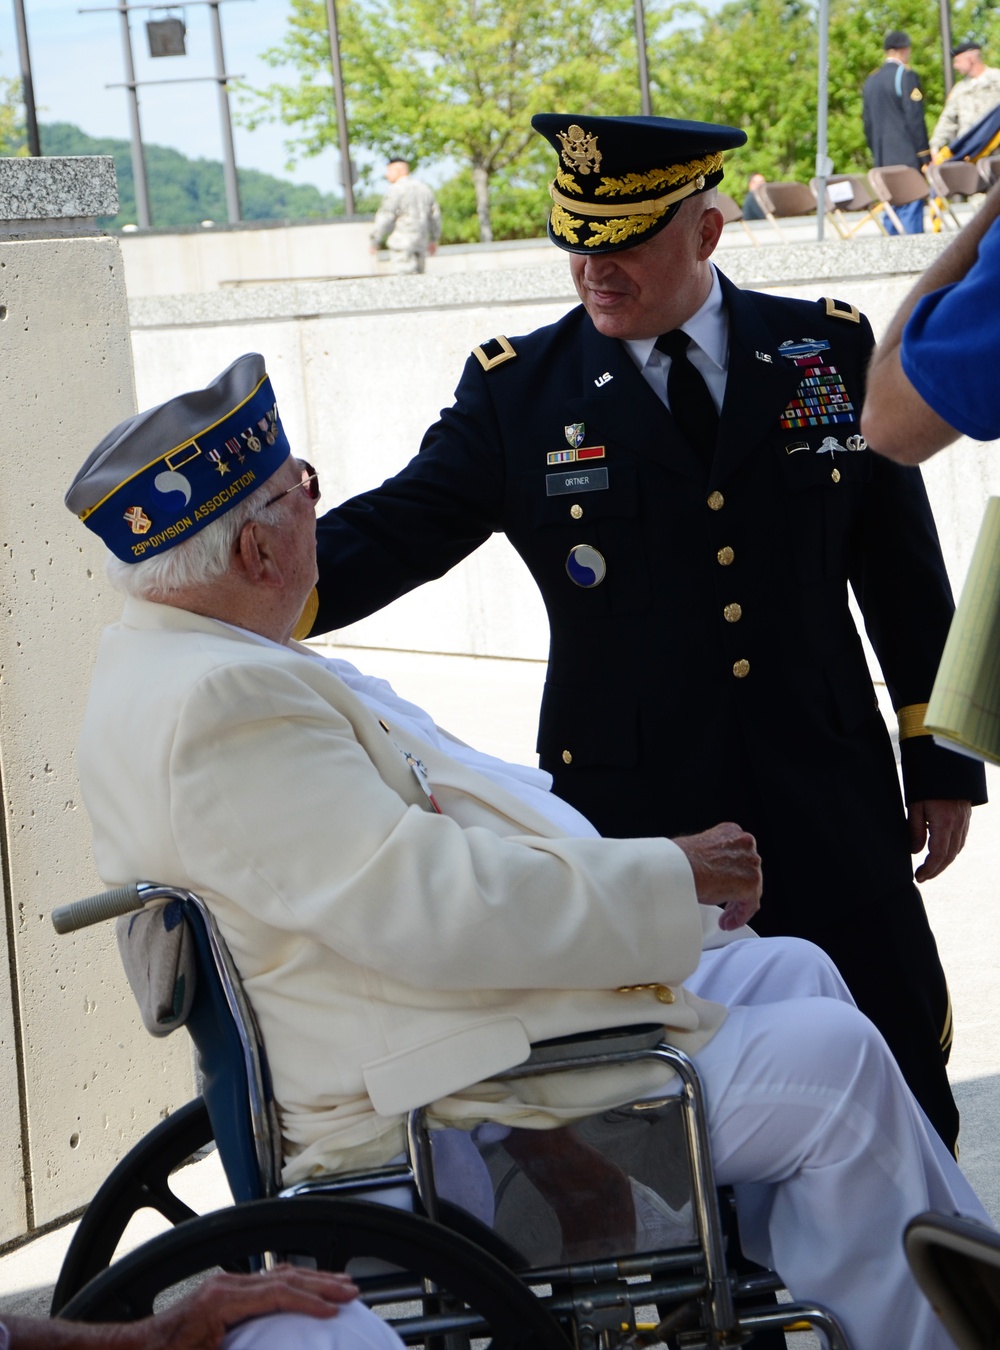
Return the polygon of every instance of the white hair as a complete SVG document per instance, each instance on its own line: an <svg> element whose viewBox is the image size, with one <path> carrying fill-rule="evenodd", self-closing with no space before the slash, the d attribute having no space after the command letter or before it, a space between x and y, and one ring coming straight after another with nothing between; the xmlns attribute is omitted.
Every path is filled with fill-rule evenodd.
<svg viewBox="0 0 1000 1350"><path fill-rule="evenodd" d="M275 525L279 520L278 509L265 505L273 485L270 480L196 534L158 556L129 564L111 553L105 562L108 581L119 591L137 598L154 600L167 598L176 592L207 583L224 575L230 565L234 546L244 526L253 520Z"/></svg>

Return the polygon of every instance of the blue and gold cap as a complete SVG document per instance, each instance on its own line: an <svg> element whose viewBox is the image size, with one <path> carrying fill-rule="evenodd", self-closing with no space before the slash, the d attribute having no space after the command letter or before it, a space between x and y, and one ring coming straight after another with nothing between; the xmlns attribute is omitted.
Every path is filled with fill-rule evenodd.
<svg viewBox="0 0 1000 1350"><path fill-rule="evenodd" d="M103 438L76 475L65 498L66 505L123 561L131 563L154 557L195 534L266 482L291 454L262 357L253 352L239 358L204 389L189 392L123 421Z"/></svg>
<svg viewBox="0 0 1000 1350"><path fill-rule="evenodd" d="M559 169L549 187L552 204L548 226L549 237L560 249L579 254L610 253L628 249L652 237L668 224L685 198L718 185L723 176L723 151L746 144L746 133L731 126L653 117L605 117L540 113L531 118L532 127L548 139L559 156Z"/></svg>

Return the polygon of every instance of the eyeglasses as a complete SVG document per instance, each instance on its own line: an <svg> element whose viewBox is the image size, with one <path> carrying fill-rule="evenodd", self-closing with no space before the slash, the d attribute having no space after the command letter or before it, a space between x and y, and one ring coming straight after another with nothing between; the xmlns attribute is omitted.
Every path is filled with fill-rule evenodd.
<svg viewBox="0 0 1000 1350"><path fill-rule="evenodd" d="M301 472L300 481L269 499L264 505L265 509L289 494L301 488L305 490L311 502L316 503L321 499L321 492L318 477L318 472L306 461L300 459Z"/></svg>

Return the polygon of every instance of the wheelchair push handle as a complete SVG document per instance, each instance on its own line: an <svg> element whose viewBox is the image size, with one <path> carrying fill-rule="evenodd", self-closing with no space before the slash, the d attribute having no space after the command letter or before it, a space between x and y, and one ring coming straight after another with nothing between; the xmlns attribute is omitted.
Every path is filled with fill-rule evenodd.
<svg viewBox="0 0 1000 1350"><path fill-rule="evenodd" d="M130 883L55 908L52 912L52 922L57 933L64 934L125 914L142 907L149 896L140 894L139 883Z"/></svg>

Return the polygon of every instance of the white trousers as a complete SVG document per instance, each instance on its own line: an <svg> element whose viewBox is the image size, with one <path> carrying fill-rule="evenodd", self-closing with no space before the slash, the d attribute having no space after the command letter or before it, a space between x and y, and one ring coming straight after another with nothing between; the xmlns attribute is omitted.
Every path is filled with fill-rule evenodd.
<svg viewBox="0 0 1000 1350"><path fill-rule="evenodd" d="M822 1302L840 1318L854 1350L947 1350L952 1344L909 1272L901 1239L906 1222L928 1208L991 1223L975 1194L909 1092L879 1032L857 1009L832 963L819 949L799 939L744 941L705 955L688 988L729 1005L730 1014L715 1038L694 1058L706 1093L716 1180L734 1186L744 1250L750 1258L777 1270L795 1298Z"/></svg>
<svg viewBox="0 0 1000 1350"><path fill-rule="evenodd" d="M359 1301L342 1306L334 1318L314 1318L298 1314L276 1314L256 1319L228 1333L223 1342L223 1350L402 1350L403 1343L390 1327Z"/></svg>

